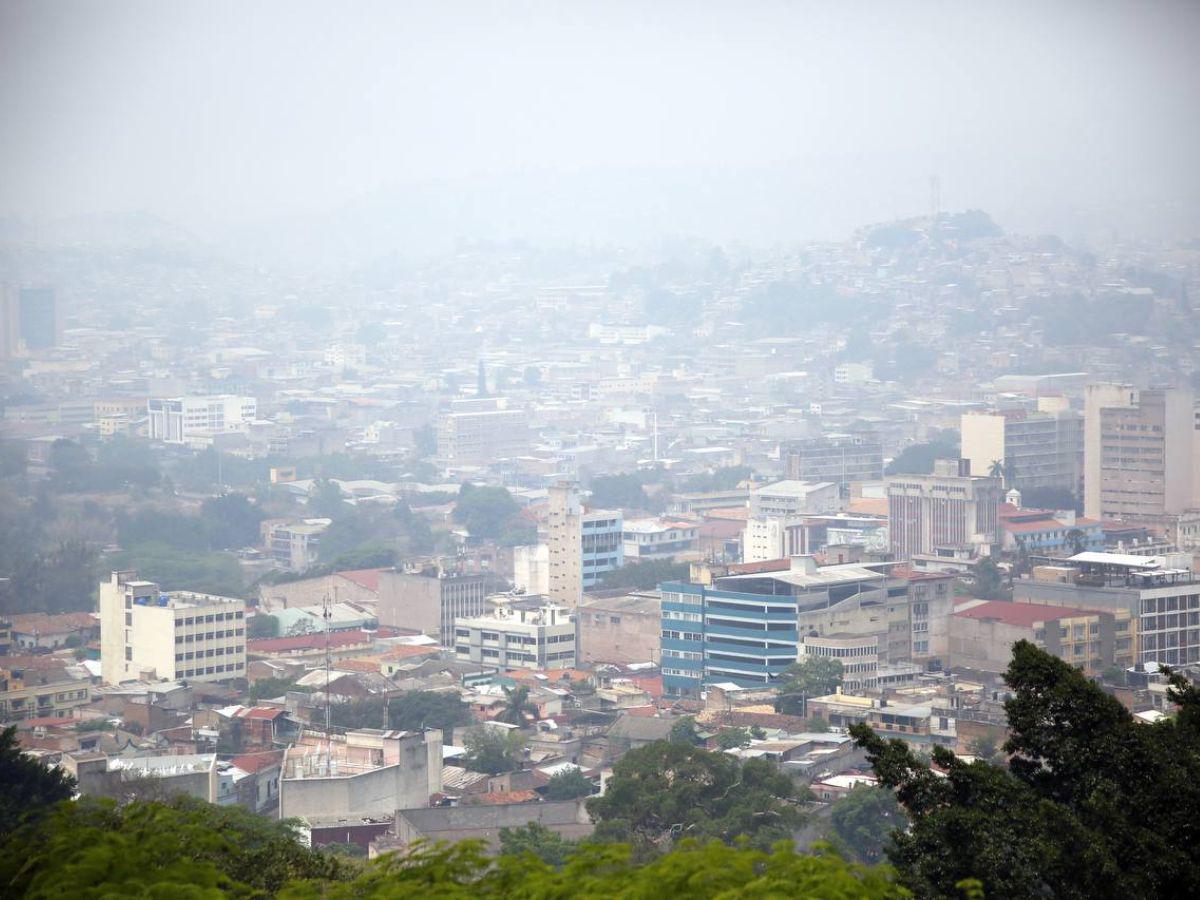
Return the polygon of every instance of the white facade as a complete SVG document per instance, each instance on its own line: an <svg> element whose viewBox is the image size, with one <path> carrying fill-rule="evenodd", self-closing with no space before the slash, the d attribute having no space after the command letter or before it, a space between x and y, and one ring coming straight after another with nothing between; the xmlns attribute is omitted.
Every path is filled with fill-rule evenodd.
<svg viewBox="0 0 1200 900"><path fill-rule="evenodd" d="M455 653L457 659L500 668L544 669L549 668L574 668L577 661L576 621L572 610L564 606L549 604L535 605L536 601L529 600L496 607L496 611L485 616L455 619Z"/></svg>
<svg viewBox="0 0 1200 900"><path fill-rule="evenodd" d="M561 482L549 488L549 508L547 526L548 566L548 589L546 593L554 601L574 609L580 603L583 588L582 508L575 484L567 482Z"/></svg>
<svg viewBox="0 0 1200 900"><path fill-rule="evenodd" d="M749 503L751 518L785 517L805 515L818 515L836 512L840 503L838 485L831 482L812 482L785 480L751 490Z"/></svg>
<svg viewBox="0 0 1200 900"><path fill-rule="evenodd" d="M137 580L133 572L113 572L110 579L100 585L101 667L103 681L113 685L141 678L214 681L244 677L246 668L245 605L243 600L180 591L163 593L155 582Z"/></svg>
<svg viewBox="0 0 1200 900"><path fill-rule="evenodd" d="M679 520L638 519L626 521L623 526L622 536L624 557L627 562L634 559L665 558L693 550L699 530L698 524Z"/></svg>
<svg viewBox="0 0 1200 900"><path fill-rule="evenodd" d="M810 636L805 638L799 649L799 657L801 661L807 656L830 658L840 660L843 668L842 688L850 692L876 687L878 679L879 659L878 636L870 635L834 634L820 637Z"/></svg>
<svg viewBox="0 0 1200 900"><path fill-rule="evenodd" d="M513 548L513 583L516 588L530 594L547 595L549 591L549 549L547 544L541 543L534 545L520 546Z"/></svg>
<svg viewBox="0 0 1200 900"><path fill-rule="evenodd" d="M231 432L244 432L257 416L256 400L251 397L231 395L170 398L153 398L147 401L149 439L176 444L184 444L193 438Z"/></svg>

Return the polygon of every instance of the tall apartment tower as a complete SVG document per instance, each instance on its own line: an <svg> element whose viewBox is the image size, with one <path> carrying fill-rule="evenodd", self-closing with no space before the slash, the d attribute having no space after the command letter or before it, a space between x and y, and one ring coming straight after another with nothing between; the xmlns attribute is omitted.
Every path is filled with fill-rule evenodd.
<svg viewBox="0 0 1200 900"><path fill-rule="evenodd" d="M1195 460L1200 451L1197 441L1193 394L1185 389L1143 390L1127 384L1106 383L1087 386L1085 397L1084 485L1085 515L1091 518L1145 521L1181 512L1197 504L1198 485L1194 483L1199 471Z"/></svg>
<svg viewBox="0 0 1200 900"><path fill-rule="evenodd" d="M896 475L888 478L887 487L891 549L897 560L906 560L918 555L932 555L938 547L980 546L998 541L999 509L1003 491L1000 479L969 475L970 465L967 460L936 460L931 475Z"/></svg>
<svg viewBox="0 0 1200 900"><path fill-rule="evenodd" d="M961 419L962 457L970 461L972 475L987 475L994 462L1000 462L1011 475L1015 486L1020 489L1054 488L1079 493L1082 481L1083 455L1083 415L1056 402L1060 398L1040 398L1037 412L1018 410L964 414Z"/></svg>
<svg viewBox="0 0 1200 900"><path fill-rule="evenodd" d="M549 488L549 508L547 524L547 540L549 563L549 598L572 609L577 607L582 597L583 582L582 549L582 509L576 483L560 482Z"/></svg>

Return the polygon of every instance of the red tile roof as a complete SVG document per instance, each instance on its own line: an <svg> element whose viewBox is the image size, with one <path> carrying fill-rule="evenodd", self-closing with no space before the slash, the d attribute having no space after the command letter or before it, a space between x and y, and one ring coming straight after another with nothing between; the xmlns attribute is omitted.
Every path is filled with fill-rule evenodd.
<svg viewBox="0 0 1200 900"><path fill-rule="evenodd" d="M43 613L18 614L4 617L11 622L13 632L25 634L37 631L44 634L64 633L88 629L99 628L99 618L90 613L76 612L51 615Z"/></svg>
<svg viewBox="0 0 1200 900"><path fill-rule="evenodd" d="M1023 627L1032 627L1035 623L1053 621L1062 618L1096 615L1096 612L1083 609L1006 601L988 601L971 608L954 612L955 616L980 620L995 620L1008 624Z"/></svg>
<svg viewBox="0 0 1200 900"><path fill-rule="evenodd" d="M240 718L273 720L283 714L284 710L272 707L251 707L253 708L244 709L237 714Z"/></svg>
<svg viewBox="0 0 1200 900"><path fill-rule="evenodd" d="M38 727L54 728L71 726L81 721L70 717L48 717L50 716L22 720L16 724L22 729L28 729Z"/></svg>
<svg viewBox="0 0 1200 900"><path fill-rule="evenodd" d="M282 761L284 750L265 751L242 754L234 757L229 761L236 767L250 773L255 773L264 769L279 765Z"/></svg>
<svg viewBox="0 0 1200 900"><path fill-rule="evenodd" d="M253 640L247 642L247 652L270 653L310 649L323 649L326 645L326 636L323 632L314 634ZM332 632L328 635L328 645L334 648L373 643L377 634L356 630Z"/></svg>
<svg viewBox="0 0 1200 900"><path fill-rule="evenodd" d="M337 575L358 585L370 591L377 593L379 589L380 578L380 574L383 569L376 568L374 569L353 570L337 572Z"/></svg>
<svg viewBox="0 0 1200 900"><path fill-rule="evenodd" d="M736 563L728 566L729 574L753 574L770 572L787 571L791 566L791 561L788 557L778 559L747 563Z"/></svg>

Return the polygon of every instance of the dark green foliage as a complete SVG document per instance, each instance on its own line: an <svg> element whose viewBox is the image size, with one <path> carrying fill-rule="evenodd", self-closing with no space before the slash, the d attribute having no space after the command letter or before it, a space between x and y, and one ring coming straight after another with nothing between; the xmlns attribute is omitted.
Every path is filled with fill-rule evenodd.
<svg viewBox="0 0 1200 900"><path fill-rule="evenodd" d="M596 787L592 780L586 777L580 768L571 768L552 776L544 791L545 799L554 801L575 799L589 796L596 791Z"/></svg>
<svg viewBox="0 0 1200 900"><path fill-rule="evenodd" d="M538 711L537 705L529 700L530 692L528 687L519 685L512 688L503 687L505 698L504 705L500 713L495 716L495 720L520 727L525 726L530 719L536 720Z"/></svg>
<svg viewBox="0 0 1200 900"><path fill-rule="evenodd" d="M476 486L466 481L461 487L453 513L454 521L464 526L473 539L499 539L512 518L521 510L506 488L495 486Z"/></svg>
<svg viewBox="0 0 1200 900"><path fill-rule="evenodd" d="M888 464L885 474L932 474L935 459L958 458L960 451L960 442L957 434L936 437L928 443L916 444L907 447Z"/></svg>
<svg viewBox="0 0 1200 900"><path fill-rule="evenodd" d="M853 854L858 861L869 864L877 863L883 859L885 849L890 843L892 831L907 824L904 812L890 789L859 784L833 805L830 819L832 828L842 846Z"/></svg>
<svg viewBox="0 0 1200 900"><path fill-rule="evenodd" d="M690 716L681 716L672 726L669 737L669 742L688 746L697 747L702 745L703 741L699 734L694 717Z"/></svg>
<svg viewBox="0 0 1200 900"><path fill-rule="evenodd" d="M424 517L414 513L406 504L401 503L390 509L375 505L351 506L342 502L343 510L337 512L333 522L320 538L319 555L323 565L331 566L331 570L384 567L396 564L403 552L425 552L432 547L433 540L430 528Z"/></svg>
<svg viewBox="0 0 1200 900"><path fill-rule="evenodd" d="M740 483L753 475L753 470L747 466L730 466L716 469L712 471L690 476L684 480L679 489L684 492L702 492L728 490L734 489Z"/></svg>
<svg viewBox="0 0 1200 900"><path fill-rule="evenodd" d="M1078 513L1082 513L1082 503L1080 498L1072 492L1061 488L1025 488L1020 486L1020 482L1018 477L1018 487L1021 491L1021 503L1024 508L1058 510L1074 510Z"/></svg>
<svg viewBox="0 0 1200 900"><path fill-rule="evenodd" d="M677 563L667 559L653 559L631 562L617 569L604 573L597 582L596 590L643 590L655 588L662 582L688 580L690 568L688 563Z"/></svg>
<svg viewBox="0 0 1200 900"><path fill-rule="evenodd" d="M335 483L327 478L322 478L315 481L310 491L306 504L306 510L311 517L329 518L336 521L351 511L350 505L345 502L341 488Z"/></svg>
<svg viewBox="0 0 1200 900"><path fill-rule="evenodd" d="M280 636L280 626L279 619L274 615L259 613L247 620L246 626L248 639L257 639L274 638Z"/></svg>
<svg viewBox="0 0 1200 900"><path fill-rule="evenodd" d="M1011 587L1007 582L1003 574L991 557L984 557L974 565L972 570L973 582L973 594L976 598L990 600L1011 600Z"/></svg>
<svg viewBox="0 0 1200 900"><path fill-rule="evenodd" d="M566 839L538 822L531 822L525 826L501 829L499 834L501 856L522 856L528 853L546 865L559 869L565 864L569 856L577 847L577 842Z"/></svg>
<svg viewBox="0 0 1200 900"><path fill-rule="evenodd" d="M731 900L735 898L828 898L832 900L879 900L909 897L908 892L893 882L888 868L850 865L833 853L801 854L786 842L769 851L748 847L730 847L718 842L702 845L693 840L640 866L628 847L582 843L559 869L536 857L553 846L553 840L532 829L535 839L509 837L509 847L519 848L516 855L503 852L498 860L491 860L477 841L445 846L421 844L404 853L389 854L370 864L358 878L348 883L309 882L293 885L280 895L281 900L348 900L361 897L391 900L420 897L460 900L526 898L604 900L615 898L687 898L691 900Z"/></svg>
<svg viewBox="0 0 1200 900"><path fill-rule="evenodd" d="M653 473L635 472L595 476L590 481L589 487L591 494L588 500L588 506L592 508L634 510L651 510L655 505L643 489L643 485L651 479L660 477L656 469Z"/></svg>
<svg viewBox="0 0 1200 900"><path fill-rule="evenodd" d="M979 761L968 766L944 748L934 748L933 759L949 776L939 778L900 741L884 741L863 725L851 729L885 786L895 788L913 823L909 832L894 834L895 849L888 853L907 885L921 896L952 896L961 880L978 877L988 898L1185 897L1200 893L1200 843L1196 839L1196 809L1200 809L1200 691L1177 675L1172 677L1171 699L1181 707L1175 719L1151 725L1139 724L1127 710L1074 667L1022 640L1004 677L1016 696L1006 704L1011 736L1003 750L1012 756L1008 770Z"/></svg>
<svg viewBox="0 0 1200 900"><path fill-rule="evenodd" d="M632 843L638 855L648 857L667 842L681 838L716 839L729 843L741 838L760 849L790 837L805 817L792 802L796 794L792 780L765 760L751 760L741 764L729 755L679 743L661 741L633 750L616 763L604 794L587 800L587 810L597 824L596 840Z"/></svg>
<svg viewBox="0 0 1200 900"><path fill-rule="evenodd" d="M51 514L40 512L36 504L31 508L0 494L0 574L5 580L0 580L0 613L44 612L57 613L92 609L99 571L97 547L78 538L52 538L45 532Z"/></svg>
<svg viewBox="0 0 1200 900"><path fill-rule="evenodd" d="M243 573L235 557L229 554L182 550L164 544L147 542L108 556L104 560L105 567L114 570L136 570L142 578L156 582L165 590L188 590L224 596L243 597L246 591Z"/></svg>
<svg viewBox="0 0 1200 900"><path fill-rule="evenodd" d="M520 731L485 727L478 727L468 731L464 738L464 746L467 751L464 761L467 768L479 772L494 775L519 769L522 761L523 738Z"/></svg>
<svg viewBox="0 0 1200 900"><path fill-rule="evenodd" d="M806 715L806 699L832 694L842 682L843 666L839 659L806 655L788 667L783 674L776 706L779 712L791 715Z"/></svg>
<svg viewBox="0 0 1200 900"><path fill-rule="evenodd" d="M61 770L48 768L42 763L24 754L18 745L16 726L10 726L0 731L0 839L20 827L38 821L56 804L71 797L75 789L75 780Z"/></svg>
<svg viewBox="0 0 1200 900"><path fill-rule="evenodd" d="M441 729L447 738L453 728L468 724L472 721L470 710L458 694L427 691L410 691L391 699L389 705L389 727L393 729L413 731L429 728Z"/></svg>
<svg viewBox="0 0 1200 900"><path fill-rule="evenodd" d="M6 478L24 475L26 470L26 452L23 443L15 440L0 440L0 478Z"/></svg>
<svg viewBox="0 0 1200 900"><path fill-rule="evenodd" d="M201 519L205 522L209 537L209 545L214 549L234 549L261 543L260 526L264 516L260 509L243 494L227 493L204 501L201 510Z"/></svg>
<svg viewBox="0 0 1200 900"><path fill-rule="evenodd" d="M249 686L248 699L252 705L263 699L271 699L283 696L287 693L292 691L304 693L310 693L312 688L298 686L288 679L284 678L266 678L257 680Z"/></svg>
<svg viewBox="0 0 1200 900"><path fill-rule="evenodd" d="M86 449L73 441L61 439L53 444L50 455L50 484L53 490L65 493L127 491L133 488L152 488L162 481L159 468L146 443L126 438L115 438L98 448L95 457Z"/></svg>
<svg viewBox="0 0 1200 900"><path fill-rule="evenodd" d="M718 748L724 750L729 750L749 746L751 739L750 731L746 728L737 727L724 729L718 733L715 739Z"/></svg>

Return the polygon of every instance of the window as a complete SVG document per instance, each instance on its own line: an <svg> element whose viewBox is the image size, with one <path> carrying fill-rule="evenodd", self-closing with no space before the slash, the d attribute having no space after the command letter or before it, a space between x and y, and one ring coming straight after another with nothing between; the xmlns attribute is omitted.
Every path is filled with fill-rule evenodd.
<svg viewBox="0 0 1200 900"><path fill-rule="evenodd" d="M132 626L133 622L132 621L132 613L128 611L125 615L125 626ZM178 637L177 640L178 643Z"/></svg>

